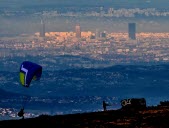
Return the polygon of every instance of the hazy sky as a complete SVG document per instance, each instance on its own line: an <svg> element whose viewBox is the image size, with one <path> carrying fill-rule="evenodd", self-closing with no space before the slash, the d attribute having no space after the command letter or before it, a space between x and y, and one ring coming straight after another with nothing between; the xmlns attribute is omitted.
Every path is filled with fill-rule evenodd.
<svg viewBox="0 0 169 128"><path fill-rule="evenodd" d="M0 0L0 34L12 34L16 33L17 34L28 33L32 34L40 30L40 25L41 15L35 15L31 16L28 14L33 14L37 12L50 11L55 11L59 8L68 9L64 7L78 7L82 8L91 7L89 8L96 7L103 7L108 8L110 7L116 9L127 8L138 8L142 9L151 8L155 8L161 10L169 11L169 0L87 0L31 0ZM146 17L142 19L125 18L121 19L117 18L107 19L96 18L94 19L86 18L62 17L47 17L45 23L46 21L46 31L74 31L74 27L77 22L82 26L82 30L89 31L97 29L105 30L110 31L127 31L127 22L137 22L137 32L146 31L169 31L168 22L169 17L168 16L164 18L154 19ZM21 11L27 13L23 15L19 15ZM11 11L15 15L8 15Z"/></svg>
<svg viewBox="0 0 169 128"><path fill-rule="evenodd" d="M28 6L32 5L37 6L47 5L45 6L52 5L57 7L58 6L87 6L85 5L92 6L106 6L123 7L148 7L165 8L169 8L169 1L167 0L27 0L29 1L23 0L0 0L0 7L11 7L16 8L24 6Z"/></svg>

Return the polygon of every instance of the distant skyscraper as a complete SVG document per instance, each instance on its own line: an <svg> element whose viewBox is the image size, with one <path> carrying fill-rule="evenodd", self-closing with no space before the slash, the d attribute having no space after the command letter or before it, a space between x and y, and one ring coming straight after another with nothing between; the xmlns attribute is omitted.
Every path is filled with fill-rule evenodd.
<svg viewBox="0 0 169 128"><path fill-rule="evenodd" d="M101 37L104 38L106 38L107 34L106 36L106 31L105 31L101 33Z"/></svg>
<svg viewBox="0 0 169 128"><path fill-rule="evenodd" d="M97 29L96 29L95 33L95 37L97 40L100 36L99 30Z"/></svg>
<svg viewBox="0 0 169 128"><path fill-rule="evenodd" d="M81 29L79 24L78 25L77 24L75 28L76 36L77 38L81 38Z"/></svg>
<svg viewBox="0 0 169 128"><path fill-rule="evenodd" d="M41 37L45 37L45 24L43 20L41 18L41 28L40 35Z"/></svg>
<svg viewBox="0 0 169 128"><path fill-rule="evenodd" d="M134 23L129 23L128 26L128 34L129 38L135 40L136 38L136 24Z"/></svg>

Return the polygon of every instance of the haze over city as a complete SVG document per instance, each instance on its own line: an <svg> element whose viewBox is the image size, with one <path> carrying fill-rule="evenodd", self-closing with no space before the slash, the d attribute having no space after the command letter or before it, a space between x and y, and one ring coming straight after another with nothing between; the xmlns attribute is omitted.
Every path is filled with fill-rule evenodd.
<svg viewBox="0 0 169 128"><path fill-rule="evenodd" d="M137 22L137 32L167 32L169 28L168 29L167 21L169 13L167 5L168 1L159 2L159 1L133 1L128 0L124 1L114 1L110 0L104 1L93 0L88 2L81 0L81 2L77 1L54 1L31 1L26 2L21 0L16 0L12 2L13 3L3 0L1 2L0 16L1 20L0 22L1 24L0 28L1 30L0 34L2 35L7 34L11 35L16 34L31 34L40 30L40 24L42 17L45 21L46 27L46 31L70 31L74 30L75 24L80 23L81 27L86 31L95 31L98 27L98 29L105 30L111 32L127 32L127 22Z"/></svg>

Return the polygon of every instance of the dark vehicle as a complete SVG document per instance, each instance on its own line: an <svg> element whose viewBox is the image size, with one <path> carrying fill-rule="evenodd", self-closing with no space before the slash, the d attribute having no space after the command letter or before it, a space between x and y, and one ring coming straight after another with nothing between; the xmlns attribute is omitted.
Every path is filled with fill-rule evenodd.
<svg viewBox="0 0 169 128"><path fill-rule="evenodd" d="M164 106L168 107L169 105L169 101L162 101L161 100L160 105L157 106Z"/></svg>
<svg viewBox="0 0 169 128"><path fill-rule="evenodd" d="M121 100L121 103L122 109L145 109L146 107L146 100L143 98L132 98L130 99L125 99Z"/></svg>

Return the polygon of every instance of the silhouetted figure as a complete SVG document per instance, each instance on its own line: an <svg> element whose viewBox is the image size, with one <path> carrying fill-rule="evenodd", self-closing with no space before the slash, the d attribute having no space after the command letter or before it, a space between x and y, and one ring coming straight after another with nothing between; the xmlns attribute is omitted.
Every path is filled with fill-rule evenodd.
<svg viewBox="0 0 169 128"><path fill-rule="evenodd" d="M108 110L105 108L110 105L108 104L104 101L103 102L103 107L104 111Z"/></svg>
<svg viewBox="0 0 169 128"><path fill-rule="evenodd" d="M20 108L22 109L18 112L18 116L23 118L21 119L24 119L24 108Z"/></svg>

